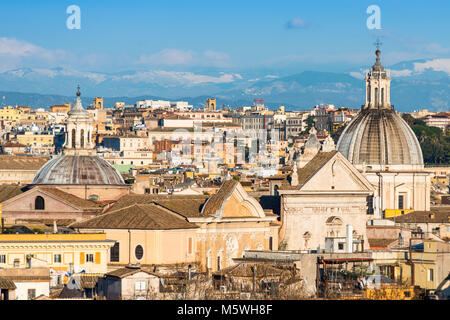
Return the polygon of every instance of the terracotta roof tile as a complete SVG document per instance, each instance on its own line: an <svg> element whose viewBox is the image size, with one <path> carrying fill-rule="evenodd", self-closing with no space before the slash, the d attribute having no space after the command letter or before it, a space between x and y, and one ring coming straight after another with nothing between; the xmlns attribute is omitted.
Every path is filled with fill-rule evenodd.
<svg viewBox="0 0 450 320"><path fill-rule="evenodd" d="M209 196L199 195L155 195L157 194L149 195L143 195L131 194L121 197L108 211L108 212L116 210L136 204L148 204L157 202L164 206L163 203L167 205L168 202L172 202L174 200L179 200L178 204L182 204L190 201L201 202L205 202ZM175 206L182 209L181 205L176 205L176 204L167 209L169 209L178 212L178 210L174 210Z"/></svg>
<svg viewBox="0 0 450 320"><path fill-rule="evenodd" d="M298 186L292 186L288 185L280 187L280 189L299 189L319 170L338 152L336 151L332 151L330 152L320 152L302 168L298 170Z"/></svg>
<svg viewBox="0 0 450 320"><path fill-rule="evenodd" d="M126 229L149 230L191 229L197 227L197 226L186 221L183 217L169 211L155 204L137 204L120 209L116 211L109 212L85 221L72 224L71 227L77 228L96 229Z"/></svg>
<svg viewBox="0 0 450 320"><path fill-rule="evenodd" d="M13 281L9 279L2 277L0 277L0 289L7 290L15 290L16 288L16 287Z"/></svg>
<svg viewBox="0 0 450 320"><path fill-rule="evenodd" d="M227 199L239 182L235 180L226 180L222 185L218 191L212 196L208 200L205 204L202 211L202 216L211 216L216 215L217 211L221 209L223 202Z"/></svg>
<svg viewBox="0 0 450 320"><path fill-rule="evenodd" d="M0 170L34 170L38 171L49 159L46 157L40 157L18 156L0 156Z"/></svg>
<svg viewBox="0 0 450 320"><path fill-rule="evenodd" d="M23 188L25 188L23 186L15 185L0 185L0 203L1 203L18 195L24 192Z"/></svg>
<svg viewBox="0 0 450 320"><path fill-rule="evenodd" d="M450 223L450 206L443 206L441 207L431 207L431 211L414 211L407 214L395 217L387 218L397 223Z"/></svg>
<svg viewBox="0 0 450 320"><path fill-rule="evenodd" d="M102 206L99 204L93 201L83 199L69 193L63 191L57 188L47 187L39 187L39 189L43 191L45 193L49 193L55 196L60 199L68 202L76 206L85 210L101 210Z"/></svg>
<svg viewBox="0 0 450 320"><path fill-rule="evenodd" d="M106 274L106 276L121 278L121 279L131 275L135 274L139 272L144 272L148 274L157 276L157 275L146 270L141 268L125 267L113 271Z"/></svg>

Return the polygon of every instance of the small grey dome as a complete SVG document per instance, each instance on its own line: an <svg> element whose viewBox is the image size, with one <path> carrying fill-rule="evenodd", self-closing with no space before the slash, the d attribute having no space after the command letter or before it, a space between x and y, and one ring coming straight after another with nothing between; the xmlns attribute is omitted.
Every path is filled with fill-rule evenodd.
<svg viewBox="0 0 450 320"><path fill-rule="evenodd" d="M345 129L339 140L337 148L349 161L356 165L360 164L373 165L423 165L423 157L420 145L414 133L407 123L392 109L363 109L349 124Z"/></svg>
<svg viewBox="0 0 450 320"><path fill-rule="evenodd" d="M63 155L65 156L57 157L47 162L38 172L34 178L32 184L37 185L126 185L120 173L107 161L96 156Z"/></svg>

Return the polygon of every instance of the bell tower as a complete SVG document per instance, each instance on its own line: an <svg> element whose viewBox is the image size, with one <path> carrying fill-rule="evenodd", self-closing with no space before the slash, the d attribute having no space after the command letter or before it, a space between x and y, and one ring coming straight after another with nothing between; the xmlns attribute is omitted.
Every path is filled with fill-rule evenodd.
<svg viewBox="0 0 450 320"><path fill-rule="evenodd" d="M92 140L93 126L93 121L88 111L87 111L82 107L80 87L78 85L77 97L75 105L68 113L66 136L66 141L63 148L63 154L68 155L95 155L94 144Z"/></svg>
<svg viewBox="0 0 450 320"><path fill-rule="evenodd" d="M385 70L383 66L380 61L381 52L380 49L381 43L378 39L375 44L377 48L376 53L376 61L366 76L365 80L366 86L366 102L363 108L366 109L392 109L390 102L390 85L391 79L389 70Z"/></svg>

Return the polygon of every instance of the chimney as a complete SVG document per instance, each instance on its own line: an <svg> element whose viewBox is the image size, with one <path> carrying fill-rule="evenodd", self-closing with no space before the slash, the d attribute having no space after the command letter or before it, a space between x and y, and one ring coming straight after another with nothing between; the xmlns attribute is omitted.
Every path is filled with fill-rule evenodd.
<svg viewBox="0 0 450 320"><path fill-rule="evenodd" d="M353 251L353 229L352 225L348 224L347 223L346 230L346 252L348 253L352 253Z"/></svg>

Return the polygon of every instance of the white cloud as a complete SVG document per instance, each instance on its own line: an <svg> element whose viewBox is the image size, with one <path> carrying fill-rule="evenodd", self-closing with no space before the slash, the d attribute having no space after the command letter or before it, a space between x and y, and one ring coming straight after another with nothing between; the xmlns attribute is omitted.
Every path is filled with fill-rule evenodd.
<svg viewBox="0 0 450 320"><path fill-rule="evenodd" d="M149 56L141 56L137 63L141 64L164 65L186 65L191 64L194 59L195 53L192 51L187 51L172 49L166 49Z"/></svg>
<svg viewBox="0 0 450 320"><path fill-rule="evenodd" d="M412 74L412 70L405 69L403 70L391 70L391 76L396 77L406 77L411 75Z"/></svg>
<svg viewBox="0 0 450 320"><path fill-rule="evenodd" d="M427 61L423 63L414 63L414 71L419 72L419 73L423 72L427 69L431 69L435 71L441 71L446 73L450 76L450 59L435 59L433 60Z"/></svg>
<svg viewBox="0 0 450 320"><path fill-rule="evenodd" d="M308 26L308 22L303 19L300 17L295 17L287 22L286 24L286 28L291 29L300 29L304 28Z"/></svg>
<svg viewBox="0 0 450 320"><path fill-rule="evenodd" d="M226 53L209 50L202 53L198 53L190 50L166 49L151 55L143 55L135 62L138 64L161 65L172 66L177 66L181 65L186 66L206 66L225 67L230 65L230 58Z"/></svg>
<svg viewBox="0 0 450 320"><path fill-rule="evenodd" d="M114 77L114 80L127 80L137 82L156 83L168 85L180 84L185 85L196 85L206 83L228 83L236 81L241 76L238 74L227 74L223 73L219 76L213 76L207 75L197 74L190 72L181 72L158 70L153 71L139 72L131 75L127 75L119 77Z"/></svg>
<svg viewBox="0 0 450 320"><path fill-rule="evenodd" d="M349 75L355 78L360 79L365 79L365 73L361 71L359 72L349 72Z"/></svg>

